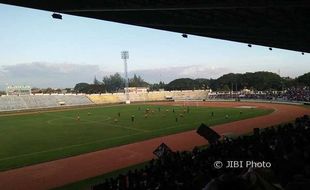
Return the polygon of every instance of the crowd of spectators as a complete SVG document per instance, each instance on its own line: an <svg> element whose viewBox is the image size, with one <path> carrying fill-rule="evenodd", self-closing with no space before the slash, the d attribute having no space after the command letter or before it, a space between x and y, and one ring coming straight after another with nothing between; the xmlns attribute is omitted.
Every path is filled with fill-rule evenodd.
<svg viewBox="0 0 310 190"><path fill-rule="evenodd" d="M302 88L291 88L281 91L270 91L250 92L245 92L241 91L235 92L228 92L212 93L208 95L209 100L210 99L239 99L255 99L259 100L280 101L293 101L306 102L310 102L310 89L309 87L306 87Z"/></svg>
<svg viewBox="0 0 310 190"><path fill-rule="evenodd" d="M93 190L97 190L101 189L108 190L159 190L163 189L172 190L185 190L189 189L194 190L222 190L226 189L247 190L253 189L258 190L274 190L278 189L291 190L298 189L303 190L310 189L310 121L309 116L305 116L296 119L294 123L286 124L275 127L261 129L259 133L247 136L242 136L235 139L226 138L205 148L196 148L190 152L177 152L169 153L157 159L153 159L142 169L130 171L115 178L107 179L100 184L93 186ZM226 168L225 165L228 161L241 161L268 162L272 165L268 167L248 167ZM215 167L214 161L221 161L225 166L221 168Z"/></svg>
<svg viewBox="0 0 310 190"><path fill-rule="evenodd" d="M288 100L291 101L301 101L310 102L310 87L307 87L303 88L292 88L285 91L282 96L283 98Z"/></svg>

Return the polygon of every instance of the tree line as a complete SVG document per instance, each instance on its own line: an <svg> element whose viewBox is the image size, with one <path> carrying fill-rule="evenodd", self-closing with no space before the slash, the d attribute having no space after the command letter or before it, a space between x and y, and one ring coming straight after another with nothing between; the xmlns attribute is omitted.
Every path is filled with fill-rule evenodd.
<svg viewBox="0 0 310 190"><path fill-rule="evenodd" d="M210 79L200 78L196 79L184 78L175 79L167 84L161 81L161 82L152 84L148 83L141 78L141 76L134 75L128 82L130 87L148 87L150 91L156 91L161 89L168 90L186 90L211 89L214 91L232 91L230 90L238 91L246 88L247 89L260 91L273 90L282 90L293 87L297 87L310 86L310 72L309 72L294 79L287 77L281 77L277 74L270 72L261 71L259 72L248 72L243 74L233 73L226 74L216 79ZM105 93L122 92L124 88L125 84L125 79L118 73L108 76L106 76L100 81L95 77L93 84L83 83L79 83L74 86L74 91L78 93Z"/></svg>
<svg viewBox="0 0 310 190"><path fill-rule="evenodd" d="M226 74L216 79L191 79L187 78L177 79L168 83L165 87L165 89L170 90L185 90L206 89L208 88L214 91L239 91L243 89L248 89L256 91L277 90L283 90L288 88L310 86L310 72L309 72L294 79L287 77L281 77L277 74L270 72L261 71L259 72L249 72L242 74L238 74L232 73Z"/></svg>
<svg viewBox="0 0 310 190"><path fill-rule="evenodd" d="M118 73L109 76L105 76L100 82L95 76L93 83L92 84L84 83L79 83L75 85L74 90L75 92L80 93L85 93L89 94L94 93L107 93L107 92L111 93L118 92L122 92L124 88L126 80ZM134 76L128 80L128 86L131 87L148 87L151 85L150 84L144 81L141 77L134 74Z"/></svg>

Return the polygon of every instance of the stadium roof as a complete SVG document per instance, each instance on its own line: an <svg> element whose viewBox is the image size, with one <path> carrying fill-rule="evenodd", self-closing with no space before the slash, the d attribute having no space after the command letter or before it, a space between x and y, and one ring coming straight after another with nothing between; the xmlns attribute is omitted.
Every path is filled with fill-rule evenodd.
<svg viewBox="0 0 310 190"><path fill-rule="evenodd" d="M214 38L260 45L304 52L310 52L310 0L189 0L85 0L44 0L40 1L36 0L0 0L0 3L8 4L74 15L141 26L158 29Z"/></svg>

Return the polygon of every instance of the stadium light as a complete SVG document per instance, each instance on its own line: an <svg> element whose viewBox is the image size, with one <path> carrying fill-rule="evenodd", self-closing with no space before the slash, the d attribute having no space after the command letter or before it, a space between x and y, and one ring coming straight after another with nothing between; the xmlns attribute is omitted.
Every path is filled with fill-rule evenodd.
<svg viewBox="0 0 310 190"><path fill-rule="evenodd" d="M184 33L182 35L183 38L188 38L188 35Z"/></svg>
<svg viewBox="0 0 310 190"><path fill-rule="evenodd" d="M127 59L129 59L129 52L127 51L122 51L121 54L121 59L125 60L124 61L124 66L125 82L125 89L124 87L126 98L126 104L130 104L128 89L128 78L127 63Z"/></svg>
<svg viewBox="0 0 310 190"><path fill-rule="evenodd" d="M62 20L62 15L57 13L53 13L52 16L52 18Z"/></svg>
<svg viewBox="0 0 310 190"><path fill-rule="evenodd" d="M129 52L127 51L122 51L121 54L121 59L125 59L123 60L129 59Z"/></svg>

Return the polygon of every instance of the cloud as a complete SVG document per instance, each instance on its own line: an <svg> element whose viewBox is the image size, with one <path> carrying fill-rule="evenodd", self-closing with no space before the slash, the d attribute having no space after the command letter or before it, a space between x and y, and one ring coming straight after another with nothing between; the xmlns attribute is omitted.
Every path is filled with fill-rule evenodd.
<svg viewBox="0 0 310 190"><path fill-rule="evenodd" d="M57 88L74 87L74 85L80 82L86 82L91 83L96 75L99 81L104 76L116 73L109 71L104 71L97 65L62 63L63 64L56 63L34 62L32 63L26 63L11 65L3 65L0 69L0 89L4 89L6 84L13 85L28 85L35 87L47 88L48 87ZM169 82L177 78L216 78L226 73L230 72L228 69L224 68L211 67L198 65L188 66L172 67L151 69L135 70L129 72L129 76L131 77L135 74L139 75L146 81L152 83L162 81Z"/></svg>
<svg viewBox="0 0 310 190"><path fill-rule="evenodd" d="M149 82L156 82L160 81L169 82L177 78L194 78L192 79L199 78L217 78L224 74L231 72L230 70L226 68L216 67L212 67L200 65L193 65L189 66L173 67L162 68L143 70L137 70L129 72L131 77L134 74L140 75L142 78Z"/></svg>
<svg viewBox="0 0 310 190"><path fill-rule="evenodd" d="M102 74L98 65L93 65L71 64L67 63L59 64L47 63L37 62L32 63L27 63L12 65L5 65L0 68L0 83L5 83L19 85L29 85L37 87L52 87L56 88L73 87L77 83L84 81L91 82L96 75L98 76Z"/></svg>

